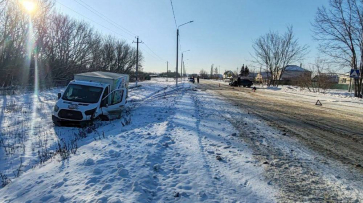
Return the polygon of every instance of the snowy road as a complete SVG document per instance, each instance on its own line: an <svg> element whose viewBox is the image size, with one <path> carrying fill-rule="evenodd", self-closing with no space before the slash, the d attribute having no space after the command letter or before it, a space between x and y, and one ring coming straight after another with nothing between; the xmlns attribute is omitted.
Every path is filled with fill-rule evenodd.
<svg viewBox="0 0 363 203"><path fill-rule="evenodd" d="M347 202L362 201L363 187L363 136L363 115L361 103L343 99L330 98L316 95L311 96L294 94L269 90L258 90L254 93L248 88L234 88L221 83L221 87L215 81L203 81L198 85L198 89L214 94L220 98L229 102L234 106L236 112L243 112L258 119L253 121L261 126L266 125L271 129L267 131L255 129L254 125L243 120L241 113L237 113L228 120L242 133L242 137L251 147L254 151L255 159L266 160L266 176L271 180L271 184L278 186L282 192L281 201L330 201ZM323 100L323 106L314 106L317 99Z"/></svg>

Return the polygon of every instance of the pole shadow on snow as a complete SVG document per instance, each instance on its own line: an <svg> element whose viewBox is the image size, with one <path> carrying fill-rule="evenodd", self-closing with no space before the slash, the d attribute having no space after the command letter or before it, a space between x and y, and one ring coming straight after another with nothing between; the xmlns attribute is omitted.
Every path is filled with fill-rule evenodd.
<svg viewBox="0 0 363 203"><path fill-rule="evenodd" d="M4 125L4 121L5 117L4 117L6 105L7 105L7 99L6 95L3 95L2 98L3 102L2 100L2 104L0 112L0 128L2 129L6 126L2 126Z"/></svg>

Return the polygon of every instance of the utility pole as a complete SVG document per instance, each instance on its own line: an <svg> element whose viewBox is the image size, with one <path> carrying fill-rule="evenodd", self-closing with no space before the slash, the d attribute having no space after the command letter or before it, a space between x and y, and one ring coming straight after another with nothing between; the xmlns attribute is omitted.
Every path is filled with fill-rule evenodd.
<svg viewBox="0 0 363 203"><path fill-rule="evenodd" d="M182 52L181 63L181 82L183 78L183 72L182 74L183 70L183 54Z"/></svg>
<svg viewBox="0 0 363 203"><path fill-rule="evenodd" d="M220 67L219 65L218 74L218 80L220 76Z"/></svg>
<svg viewBox="0 0 363 203"><path fill-rule="evenodd" d="M137 85L138 82L138 69L139 61L138 56L139 54L138 53L139 43L144 43L141 41L139 42L139 38L137 35L136 39L137 37L137 42L132 42L137 44L137 48L136 63L136 75L135 73L136 77L136 87L138 84Z"/></svg>
<svg viewBox="0 0 363 203"><path fill-rule="evenodd" d="M167 63L167 70L166 74L167 80L165 81L168 81L168 60Z"/></svg>
<svg viewBox="0 0 363 203"><path fill-rule="evenodd" d="M183 73L186 74L186 71L184 61L183 64Z"/></svg>
<svg viewBox="0 0 363 203"><path fill-rule="evenodd" d="M178 50L179 42L178 44L179 40L179 27L177 30L177 40L176 55L176 86L178 86Z"/></svg>

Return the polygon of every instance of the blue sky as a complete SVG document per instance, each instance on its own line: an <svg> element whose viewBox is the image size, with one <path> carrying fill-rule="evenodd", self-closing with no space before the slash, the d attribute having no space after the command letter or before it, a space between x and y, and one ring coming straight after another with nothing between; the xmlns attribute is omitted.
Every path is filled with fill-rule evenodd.
<svg viewBox="0 0 363 203"><path fill-rule="evenodd" d="M296 36L301 44L308 44L310 52L305 60L300 62L305 66L313 62L318 55L317 42L312 39L311 23L313 22L317 8L323 5L328 5L328 0L173 0L174 8L177 24L182 24L191 20L196 22L180 27L180 42L182 51L190 49L192 51L184 53L186 68L188 73L198 73L202 69L209 71L211 65L220 66L221 73L225 70L235 70L243 64L247 64L252 67L252 44L255 39L271 30L283 33L288 25L292 25ZM166 71L166 61L169 61L169 69L174 70L176 59L176 29L171 7L170 0L57 0L56 9L61 12L90 23L96 29L105 34L110 34L120 39L124 39L130 43L135 39L134 34L138 35L147 45L140 45L145 57L143 66L146 72L159 72ZM124 28L132 32L132 34L106 21L76 2L84 2Z"/></svg>

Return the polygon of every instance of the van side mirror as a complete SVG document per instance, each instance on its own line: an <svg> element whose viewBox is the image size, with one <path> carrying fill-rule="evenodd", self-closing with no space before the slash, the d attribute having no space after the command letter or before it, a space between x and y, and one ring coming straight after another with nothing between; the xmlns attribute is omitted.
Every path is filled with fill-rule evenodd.
<svg viewBox="0 0 363 203"><path fill-rule="evenodd" d="M61 97L61 93L58 93L58 101Z"/></svg>

